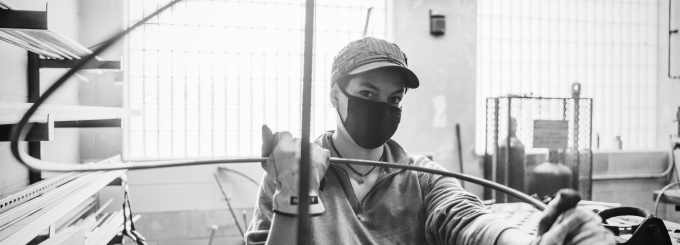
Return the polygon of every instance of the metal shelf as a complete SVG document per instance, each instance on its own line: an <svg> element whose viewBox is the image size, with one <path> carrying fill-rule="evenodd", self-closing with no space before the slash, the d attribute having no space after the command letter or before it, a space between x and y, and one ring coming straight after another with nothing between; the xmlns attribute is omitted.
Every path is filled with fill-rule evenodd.
<svg viewBox="0 0 680 245"><path fill-rule="evenodd" d="M47 11L34 11L14 10L12 6L0 1L0 40L10 43L38 54L45 58L58 59L80 59L81 57L93 53L88 48L64 36L53 30L48 30L47 15Z"/></svg>
<svg viewBox="0 0 680 245"><path fill-rule="evenodd" d="M15 8L12 4L5 2L7 1L1 0L0 1L0 9L15 9Z"/></svg>
<svg viewBox="0 0 680 245"><path fill-rule="evenodd" d="M56 230L55 224L59 220L110 183L121 176L126 170L114 170L116 171L96 172L87 173L76 179L58 187L54 190L30 200L1 215L7 219L1 219L5 224L5 228L0 231L0 244L25 244L32 240L36 235L45 230ZM122 216L118 215L121 222L111 223L116 229L122 222Z"/></svg>
<svg viewBox="0 0 680 245"><path fill-rule="evenodd" d="M78 60L69 60L47 59L39 59L40 65L39 63L40 68L72 68L77 64ZM82 69L120 69L121 65L121 61L112 61L100 60L99 58L95 58L95 59L88 62Z"/></svg>
<svg viewBox="0 0 680 245"><path fill-rule="evenodd" d="M29 120L29 122L38 123L44 123L48 122L48 114L55 122L63 122L86 121L96 120L107 121L111 119L120 119L133 116L137 116L141 114L138 110L134 110L117 107L107 107L87 106L67 105L43 104ZM0 124L17 124L21 118L28 109L33 105L32 103L12 102L0 102Z"/></svg>

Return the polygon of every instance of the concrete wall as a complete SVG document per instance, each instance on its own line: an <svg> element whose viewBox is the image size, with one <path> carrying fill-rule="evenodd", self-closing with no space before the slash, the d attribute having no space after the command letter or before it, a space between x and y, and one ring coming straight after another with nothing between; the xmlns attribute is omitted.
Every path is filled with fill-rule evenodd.
<svg viewBox="0 0 680 245"><path fill-rule="evenodd" d="M408 56L409 67L417 74L421 82L420 88L408 92L404 99L402 122L395 137L409 152L432 154L435 161L451 171L460 171L455 134L455 125L460 124L461 128L462 150L465 173L482 176L481 167L473 156L475 144L475 124L476 54L477 2L473 0L450 1L440 0L419 0L415 1L395 0L392 3L392 12L388 21L392 23L388 33L391 40L399 45ZM438 37L429 34L429 9L446 16L446 35ZM478 196L482 196L482 187L467 184L466 188Z"/></svg>
<svg viewBox="0 0 680 245"><path fill-rule="evenodd" d="M0 42L0 93L0 101L17 102L27 102L27 51L5 42ZM58 32L74 40L78 40L79 33L78 28L78 2L74 0L53 1L41 0L8 0L9 3L23 10L45 10L46 3L50 3L48 11L48 20L49 28ZM17 162L11 154L8 143L0 142L0 196L10 194L28 185L29 181L28 170L25 166ZM78 137L77 129L60 129L55 132L55 140L43 143L42 149L43 159L64 162L79 162ZM75 105L79 103L78 94L79 80L73 79L65 84L47 103ZM64 73L63 69L40 70L41 90L43 91Z"/></svg>
<svg viewBox="0 0 680 245"><path fill-rule="evenodd" d="M658 59L658 78L657 101L658 107L657 112L658 116L657 127L657 147L665 149L668 145L669 134L678 135L678 131L677 122L673 122L676 118L676 114L680 105L680 79L670 79L668 76L668 51L669 47L668 38L668 21L669 15L668 6L668 0L660 0L658 8ZM670 23L674 29L680 28L680 3L674 1L672 7L673 23ZM674 49L677 52L672 56L676 58L672 62L675 67L671 69L675 75L680 73L680 48L680 42L676 42L671 45L676 45ZM676 33L675 40L680 40L680 36Z"/></svg>

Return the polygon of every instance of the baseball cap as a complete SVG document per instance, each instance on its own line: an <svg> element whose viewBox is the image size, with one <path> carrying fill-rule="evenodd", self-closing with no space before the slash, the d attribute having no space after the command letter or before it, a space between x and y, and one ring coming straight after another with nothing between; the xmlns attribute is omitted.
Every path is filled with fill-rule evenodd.
<svg viewBox="0 0 680 245"><path fill-rule="evenodd" d="M380 39L372 37L364 37L364 38L350 42L334 57L332 65L331 82L334 83L340 78L350 75L357 75L372 70L387 67L392 67L401 71L404 75L406 79L406 87L411 88L417 88L419 85L419 80L415 74L407 66L407 57L396 44Z"/></svg>

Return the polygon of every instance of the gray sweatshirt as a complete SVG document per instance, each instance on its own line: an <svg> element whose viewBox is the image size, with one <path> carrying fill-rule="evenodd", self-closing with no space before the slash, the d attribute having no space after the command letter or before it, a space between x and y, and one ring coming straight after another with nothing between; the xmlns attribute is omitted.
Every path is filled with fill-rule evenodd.
<svg viewBox="0 0 680 245"><path fill-rule="evenodd" d="M501 232L512 227L508 223L491 215L476 196L464 190L456 179L432 174L399 169L384 169L376 183L363 200L357 200L349 180L349 173L332 163L325 175L325 186L320 196L326 211L320 216L310 217L310 244L455 244L466 245L470 244L487 245L494 244ZM261 183L253 217L246 234L247 244L265 244L273 216L272 197L275 191L275 185L271 178L265 174ZM396 141L390 140L384 146L386 162L444 170L443 167L423 156L408 154ZM317 144L331 151L332 157L337 157L338 153L334 152L329 142L333 132L329 131L316 140Z"/></svg>

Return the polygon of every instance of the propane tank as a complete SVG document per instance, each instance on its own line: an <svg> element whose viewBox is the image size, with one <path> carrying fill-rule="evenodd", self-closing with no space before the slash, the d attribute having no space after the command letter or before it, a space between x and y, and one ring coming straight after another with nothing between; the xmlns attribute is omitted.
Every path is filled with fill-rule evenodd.
<svg viewBox="0 0 680 245"><path fill-rule="evenodd" d="M566 188L572 188L572 176L573 174L570 168L560 162L560 156L557 150L550 150L549 153L548 161L538 165L529 172L525 188L529 195L535 194L541 198L545 196L552 195L561 189Z"/></svg>

